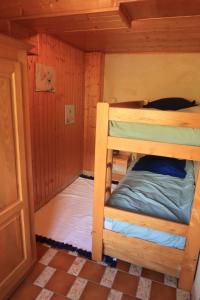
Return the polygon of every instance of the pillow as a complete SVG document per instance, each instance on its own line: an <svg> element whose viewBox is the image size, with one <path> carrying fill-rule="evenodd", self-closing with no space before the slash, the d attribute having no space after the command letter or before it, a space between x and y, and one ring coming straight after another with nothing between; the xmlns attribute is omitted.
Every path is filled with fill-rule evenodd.
<svg viewBox="0 0 200 300"><path fill-rule="evenodd" d="M147 171L159 174L165 175L169 175L175 177L181 178L185 178L186 174L185 168L186 162L185 160L181 160L173 158L163 157L159 156L147 155L141 158L140 158L138 162L136 163L132 169L132 170L137 171Z"/></svg>
<svg viewBox="0 0 200 300"><path fill-rule="evenodd" d="M160 99L150 102L142 107L147 108L154 108L162 110L177 110L194 106L196 106L196 102L195 100L193 101L192 102L183 98L178 98L173 97L169 98L164 98Z"/></svg>

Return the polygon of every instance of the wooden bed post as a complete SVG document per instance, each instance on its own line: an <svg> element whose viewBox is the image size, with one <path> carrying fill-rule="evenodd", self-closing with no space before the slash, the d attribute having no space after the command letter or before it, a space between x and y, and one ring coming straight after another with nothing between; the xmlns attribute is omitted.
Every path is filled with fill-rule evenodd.
<svg viewBox="0 0 200 300"><path fill-rule="evenodd" d="M193 205L190 222L187 235L187 240L183 258L182 266L179 279L179 288L180 288L191 291L192 286L196 269L196 265L200 248L200 171L198 171L198 174L196 183L196 187L194 197Z"/></svg>
<svg viewBox="0 0 200 300"><path fill-rule="evenodd" d="M94 191L93 214L93 225L92 248L92 259L99 262L102 258L103 248L103 233L104 211L104 206L106 191L106 187L107 175L106 177L107 169L107 148L108 126L108 119L109 105L106 103L98 103L97 108L96 136L95 153L95 159L94 182Z"/></svg>

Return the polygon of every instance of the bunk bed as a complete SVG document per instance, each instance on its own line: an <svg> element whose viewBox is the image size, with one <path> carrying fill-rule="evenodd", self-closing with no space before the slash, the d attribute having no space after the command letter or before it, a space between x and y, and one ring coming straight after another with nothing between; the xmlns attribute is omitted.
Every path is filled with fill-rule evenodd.
<svg viewBox="0 0 200 300"><path fill-rule="evenodd" d="M170 127L173 131L173 127L185 131L190 138L193 128L200 135L200 117L199 113L178 111L164 111L140 108L142 105L137 105L138 108L130 108L130 105L121 107L115 107L106 103L98 103L97 110L95 161L94 203L93 214L93 237L92 256L95 261L101 261L103 253L129 262L135 264L179 278L179 287L186 290L191 290L197 262L200 246L200 178L198 169L195 178L195 182L191 212L188 223L165 219L159 217L121 209L107 205L111 195L112 171L112 165L113 149L118 150L143 154L169 157L191 161L200 162L200 138L198 142L198 134L196 144L188 142L186 138L179 141L173 137L165 140L157 140L153 138L149 140L139 137L133 137L126 133L126 129L122 127L121 132L114 134L109 126L110 122L116 122L122 124L127 124L150 126L160 126L164 129ZM119 232L113 231L105 228L104 222L106 218L139 226L185 238L186 242L185 246L180 249L173 247L166 246L139 238L127 236Z"/></svg>

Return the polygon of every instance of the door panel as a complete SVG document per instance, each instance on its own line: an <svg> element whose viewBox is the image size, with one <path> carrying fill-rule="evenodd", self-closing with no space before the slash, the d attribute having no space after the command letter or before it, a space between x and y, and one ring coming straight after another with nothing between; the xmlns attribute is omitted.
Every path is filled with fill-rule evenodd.
<svg viewBox="0 0 200 300"><path fill-rule="evenodd" d="M14 136L13 120L12 115L13 117L12 110L12 93L11 88L12 84L11 79L9 75L0 73L0 110L1 114L0 121L0 141L4 141L0 143L0 167L1 165L0 180L1 185L0 194L0 212L4 210L8 206L13 203L17 201L18 197L17 181L16 174L17 174L16 169L15 145Z"/></svg>
<svg viewBox="0 0 200 300"><path fill-rule="evenodd" d="M20 229L21 227L21 220L20 216L16 217L16 216L10 220L8 224L5 225L0 228L0 249L6 249L6 251L2 252L0 256L0 263L1 267L0 278L0 282L2 282L21 264L24 260L23 241L22 233ZM13 250L13 245L15 245L15 247Z"/></svg>
<svg viewBox="0 0 200 300"><path fill-rule="evenodd" d="M12 283L20 280L30 266L31 258L31 244L28 199L28 188L26 169L25 141L24 130L23 111L22 88L20 63L4 60L0 60L0 169L0 258L0 295L4 295Z"/></svg>

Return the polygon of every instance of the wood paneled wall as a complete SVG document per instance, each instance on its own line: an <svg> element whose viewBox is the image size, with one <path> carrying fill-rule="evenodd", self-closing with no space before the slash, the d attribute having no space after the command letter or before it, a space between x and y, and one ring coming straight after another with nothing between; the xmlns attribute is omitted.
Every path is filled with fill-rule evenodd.
<svg viewBox="0 0 200 300"><path fill-rule="evenodd" d="M97 102L102 101L103 91L104 64L104 54L99 52L85 53L85 95L84 118L84 147L83 170L84 174L93 174L94 168L95 142L96 120L96 106Z"/></svg>
<svg viewBox="0 0 200 300"><path fill-rule="evenodd" d="M78 176L82 170L83 136L84 75L84 53L52 37L45 34L39 34L39 56L29 56L28 61L30 102L32 147L33 173L34 189L35 209L38 209L58 192L73 181ZM56 84L55 93L45 92L35 92L35 62L49 65L54 67L56 72ZM64 104L75 104L76 124L64 125Z"/></svg>

